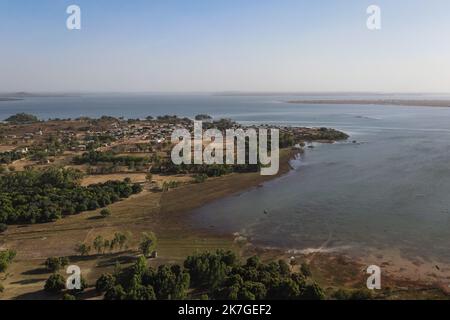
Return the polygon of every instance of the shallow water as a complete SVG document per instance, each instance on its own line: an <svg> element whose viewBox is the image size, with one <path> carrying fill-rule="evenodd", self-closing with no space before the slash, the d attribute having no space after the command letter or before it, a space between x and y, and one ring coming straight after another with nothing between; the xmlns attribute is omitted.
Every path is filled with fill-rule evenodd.
<svg viewBox="0 0 450 320"><path fill-rule="evenodd" d="M396 106L294 105L279 102L293 97L217 97L205 95L107 95L92 95L81 97L57 98L37 98L12 102L0 102L0 118L18 112L30 112L43 118L111 115L132 118L171 113L185 116L206 113L219 117L225 116L244 123L256 122L306 126L325 126L340 129L352 135L349 142L330 145L320 145L304 154L297 169L285 176L245 193L216 201L196 211L192 217L198 226L213 227L218 232L240 232L256 242L267 246L298 249L315 248L335 249L363 253L372 249L399 249L408 256L431 258L450 262L450 199L450 108L429 108Z"/></svg>

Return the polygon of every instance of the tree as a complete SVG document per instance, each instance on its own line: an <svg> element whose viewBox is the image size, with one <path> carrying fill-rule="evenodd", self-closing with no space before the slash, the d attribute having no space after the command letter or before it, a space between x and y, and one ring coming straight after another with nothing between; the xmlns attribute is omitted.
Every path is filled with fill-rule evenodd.
<svg viewBox="0 0 450 320"><path fill-rule="evenodd" d="M44 287L45 291L53 293L58 293L65 289L65 280L63 276L59 274L52 274L47 280Z"/></svg>
<svg viewBox="0 0 450 320"><path fill-rule="evenodd" d="M312 275L312 273L308 264L306 263L302 263L300 269L301 273L306 277L311 277Z"/></svg>
<svg viewBox="0 0 450 320"><path fill-rule="evenodd" d="M132 268L133 274L136 275L142 276L146 271L147 269L147 261L145 257L144 256L140 256L134 264Z"/></svg>
<svg viewBox="0 0 450 320"><path fill-rule="evenodd" d="M301 294L301 298L305 300L321 300L325 299L325 295L321 287L315 283L313 283L306 286Z"/></svg>
<svg viewBox="0 0 450 320"><path fill-rule="evenodd" d="M244 265L238 262L235 254L230 251L219 250L215 252L200 253L187 257L184 263L184 269L179 265L160 265L157 270L147 265L147 259L142 254L132 266L121 268L116 268L114 275L105 274L100 277L96 284L97 291L105 293L105 299L120 300L126 299L137 300L151 300L156 298L166 300L174 299L179 300L192 297L188 297L188 289L192 288L194 293L205 293L201 299L258 300L274 299L287 300L316 300L325 298L322 288L315 283L309 280L301 273L292 273L287 263L283 261L264 263L257 257L250 257Z"/></svg>
<svg viewBox="0 0 450 320"><path fill-rule="evenodd" d="M87 210L94 210L100 207L104 207L114 202L118 201L142 190L139 185L118 181L110 181L85 187L80 185L81 171L52 167L44 170L27 170L0 176L0 224L42 223L56 220L64 216L75 214Z"/></svg>
<svg viewBox="0 0 450 320"><path fill-rule="evenodd" d="M206 252L206 253L197 254L187 257L184 263L184 267L189 270L189 272L192 282L196 286L201 287L205 286L206 287L214 288L222 282L226 278L232 267L234 267L236 262L236 255L230 251L219 250L213 253Z"/></svg>
<svg viewBox="0 0 450 320"><path fill-rule="evenodd" d="M4 120L7 122L14 124L26 124L30 123L37 122L39 121L37 117L33 115L24 113L18 113L16 114L11 116Z"/></svg>
<svg viewBox="0 0 450 320"><path fill-rule="evenodd" d="M91 251L91 247L83 243L80 243L76 245L75 250L78 253L82 256L86 256L89 255L90 251Z"/></svg>
<svg viewBox="0 0 450 320"><path fill-rule="evenodd" d="M47 270L52 272L56 272L68 265L69 261L67 257L50 257L45 261L45 265Z"/></svg>
<svg viewBox="0 0 450 320"><path fill-rule="evenodd" d="M111 211L108 209L103 209L100 211L100 215L104 218L108 218L107 217L111 216Z"/></svg>
<svg viewBox="0 0 450 320"><path fill-rule="evenodd" d="M268 293L268 299L281 300L291 300L298 299L298 298L300 294L300 289L297 283L293 281L294 280L287 278L289 279L284 279L282 280L271 288Z"/></svg>
<svg viewBox="0 0 450 320"><path fill-rule="evenodd" d="M373 299L373 296L371 291L367 289L357 289L353 290L339 289L334 293L333 297L338 300L368 300Z"/></svg>
<svg viewBox="0 0 450 320"><path fill-rule="evenodd" d="M154 233L152 232L148 232L150 233L142 233L141 241L139 247L140 250L145 257L149 257L155 248L157 244L157 239Z"/></svg>
<svg viewBox="0 0 450 320"><path fill-rule="evenodd" d="M288 264L283 260L279 260L278 262L280 273L283 275L289 275L290 273L290 268Z"/></svg>
<svg viewBox="0 0 450 320"><path fill-rule="evenodd" d="M194 182L197 183L202 183L206 181L208 177L206 174L198 174L194 176Z"/></svg>
<svg viewBox="0 0 450 320"><path fill-rule="evenodd" d="M105 300L125 300L126 298L126 293L124 289L121 285L117 285L108 290L105 295Z"/></svg>
<svg viewBox="0 0 450 320"><path fill-rule="evenodd" d="M195 116L195 120L201 121L204 120L210 120L213 118L209 115L205 114L200 114Z"/></svg>
<svg viewBox="0 0 450 320"><path fill-rule="evenodd" d="M84 291L88 286L88 284L85 278L81 275L80 278L80 288L78 289L73 289L70 291L72 295L73 293L74 295Z"/></svg>
<svg viewBox="0 0 450 320"><path fill-rule="evenodd" d="M115 244L116 242L118 246L121 251L126 245L126 241L127 243L128 239L127 235L119 232L117 233L115 233L114 238Z"/></svg>
<svg viewBox="0 0 450 320"><path fill-rule="evenodd" d="M152 300L156 300L156 296L154 290L152 286L147 286L139 285L139 284L134 287L132 287L126 296L126 299L129 300L145 301Z"/></svg>
<svg viewBox="0 0 450 320"><path fill-rule="evenodd" d="M7 250L5 251L1 251L0 254L0 272L5 272L8 267L16 256L16 252L13 250Z"/></svg>
<svg viewBox="0 0 450 320"><path fill-rule="evenodd" d="M104 247L104 240L102 236L98 236L94 239L93 246L94 248L97 252L99 254L101 253Z"/></svg>
<svg viewBox="0 0 450 320"><path fill-rule="evenodd" d="M107 250L111 248L111 245L109 240L105 240L103 243L103 253Z"/></svg>
<svg viewBox="0 0 450 320"><path fill-rule="evenodd" d="M62 300L71 301L76 300L76 297L74 295L68 294L67 293L65 294L64 295Z"/></svg>
<svg viewBox="0 0 450 320"><path fill-rule="evenodd" d="M96 288L97 292L102 293L103 293L111 289L115 286L116 282L116 278L113 275L109 274L105 273L107 274L102 274L96 283Z"/></svg>

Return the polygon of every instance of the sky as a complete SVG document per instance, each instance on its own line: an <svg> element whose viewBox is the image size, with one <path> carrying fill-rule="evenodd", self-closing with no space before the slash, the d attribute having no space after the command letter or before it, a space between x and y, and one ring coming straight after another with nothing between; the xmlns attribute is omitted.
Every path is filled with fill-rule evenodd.
<svg viewBox="0 0 450 320"><path fill-rule="evenodd" d="M219 91L298 92L324 91L405 92L450 92L450 1L444 0L257 0L0 0L0 92L24 91L67 92L215 92ZM74 3L81 8L81 30L67 30L66 25L66 8ZM369 30L366 26L367 6L377 4L381 9L381 30Z"/></svg>

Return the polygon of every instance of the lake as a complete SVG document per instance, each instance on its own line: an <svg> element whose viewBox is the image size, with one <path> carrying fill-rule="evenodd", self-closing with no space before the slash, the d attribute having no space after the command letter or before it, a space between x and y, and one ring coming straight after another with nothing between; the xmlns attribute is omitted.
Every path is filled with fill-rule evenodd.
<svg viewBox="0 0 450 320"><path fill-rule="evenodd" d="M32 113L41 118L59 118L108 115L132 118L170 114L192 117L197 114L205 113L218 117L227 117L245 124L266 123L302 126L325 126L342 130L351 136L348 142L320 145L306 151L294 170L287 175L244 193L216 201L195 211L192 218L198 226L211 228L217 232L232 233L238 232L254 242L265 246L301 250L314 248L360 253L375 249L380 250L396 248L408 256L416 256L450 262L450 198L450 108L356 105L296 105L282 102L297 97L281 96L246 96L178 95L105 95L71 97L31 98L21 101L0 101L0 119L18 112Z"/></svg>

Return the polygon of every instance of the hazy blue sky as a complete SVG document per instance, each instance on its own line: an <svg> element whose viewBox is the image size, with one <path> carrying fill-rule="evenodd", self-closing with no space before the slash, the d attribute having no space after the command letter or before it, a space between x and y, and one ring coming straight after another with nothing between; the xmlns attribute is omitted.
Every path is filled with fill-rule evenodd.
<svg viewBox="0 0 450 320"><path fill-rule="evenodd" d="M0 91L212 91L235 90L260 91L391 91L450 92L450 0L383 0L377 1L355 0L173 0L0 0ZM82 8L82 31L70 31L66 29L66 6L76 4ZM369 31L366 27L366 9L371 4L378 4L382 10L382 31Z"/></svg>

